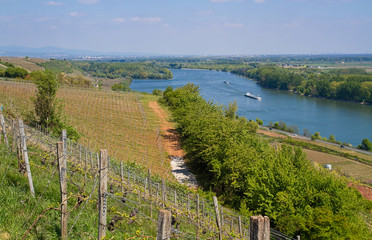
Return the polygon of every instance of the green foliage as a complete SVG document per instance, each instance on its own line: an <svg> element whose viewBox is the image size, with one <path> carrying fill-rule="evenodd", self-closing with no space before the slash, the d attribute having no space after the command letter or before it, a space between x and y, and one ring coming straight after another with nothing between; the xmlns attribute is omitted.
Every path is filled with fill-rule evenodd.
<svg viewBox="0 0 372 240"><path fill-rule="evenodd" d="M56 74L64 72L65 73L73 73L74 69L70 61L62 60L50 59L49 61L42 63L37 64L39 65L50 71L56 75Z"/></svg>
<svg viewBox="0 0 372 240"><path fill-rule="evenodd" d="M91 75L97 77L105 77L113 79L116 78L122 78L145 79L172 79L173 77L172 72L166 68L162 68L154 63L136 63L114 62L103 62L81 61L76 61L72 63L76 68L86 72Z"/></svg>
<svg viewBox="0 0 372 240"><path fill-rule="evenodd" d="M59 137L61 135L62 129L66 129L67 135L70 139L78 140L80 136L73 128L65 123L61 119L61 106L58 102L56 98L56 94L58 89L58 83L54 74L47 70L45 71L35 71L31 73L31 78L33 79L37 89L36 97L33 100L35 109L36 119L30 119L31 121L35 121L42 126L51 131L54 135Z"/></svg>
<svg viewBox="0 0 372 240"><path fill-rule="evenodd" d="M162 91L159 89L154 89L152 92L152 94L159 96L163 95L162 94Z"/></svg>
<svg viewBox="0 0 372 240"><path fill-rule="evenodd" d="M257 117L256 121L259 125L263 125L264 122L260 119L258 118Z"/></svg>
<svg viewBox="0 0 372 240"><path fill-rule="evenodd" d="M117 83L111 86L111 90L116 91L124 91L128 92L131 91L131 90L128 83L126 82L120 82L122 83Z"/></svg>
<svg viewBox="0 0 372 240"><path fill-rule="evenodd" d="M187 153L188 162L204 188L216 192L225 203L245 213L262 214L270 217L273 227L292 236L299 235L306 239L369 239L371 235L360 214L371 208L356 190L348 188L346 180L337 177L321 168L317 168L306 159L305 155L300 148L284 144L276 151L268 142L255 134L259 125L254 121L248 121L242 117L231 118L226 115L223 107L206 101L201 97L197 86L190 84L177 89L167 88L164 92L162 102L167 104L173 113L174 119L178 124L182 145ZM275 123L274 125L285 127L283 123Z"/></svg>
<svg viewBox="0 0 372 240"><path fill-rule="evenodd" d="M17 78L24 79L28 74L27 70L24 69L20 67L12 67L15 65L11 64L13 65L7 68L3 71L0 71L0 77L13 78Z"/></svg>
<svg viewBox="0 0 372 240"><path fill-rule="evenodd" d="M268 88L286 90L292 90L304 95L354 101L372 103L372 76L366 74L365 70L351 69L343 69L331 71L327 73L312 69L288 69L272 66L263 66L253 69L250 67L244 68L238 71L232 71L233 73L257 80L261 86Z"/></svg>
<svg viewBox="0 0 372 240"><path fill-rule="evenodd" d="M361 145L358 145L358 149L360 149L368 151L372 151L372 143L367 139L363 139Z"/></svg>

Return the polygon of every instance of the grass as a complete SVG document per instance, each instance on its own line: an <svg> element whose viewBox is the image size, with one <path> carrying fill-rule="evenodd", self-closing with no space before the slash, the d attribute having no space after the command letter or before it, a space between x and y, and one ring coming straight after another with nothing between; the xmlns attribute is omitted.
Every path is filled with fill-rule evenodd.
<svg viewBox="0 0 372 240"><path fill-rule="evenodd" d="M60 224L60 204L59 175L58 175L55 155L38 148L45 145L31 145L34 138L39 139L38 133L34 132L28 142L28 150L35 191L35 200L31 195L29 190L28 179L25 175L18 172L18 160L15 154L0 143L0 202L2 211L0 211L0 239L20 239L24 236L28 239L58 239L61 233ZM118 164L110 163L107 203L107 220L108 224L107 239L155 239L157 226L157 217L163 201L156 197L161 194L158 183L162 181L157 177L152 177L151 184L152 198L144 188L146 182L144 178L147 174L142 167L135 164L124 164L124 195L121 191L120 177L117 173ZM98 172L96 168L85 164L69 154L67 158L67 169L68 209L69 213L68 224L69 239L96 239L98 232L98 212L97 208L98 186ZM177 239L195 239L196 227L195 228L196 218L195 195L178 184L170 183L167 187L166 205L179 225L180 234ZM201 239L216 237L216 225L213 212L214 208L210 201L201 197L200 202L205 202L206 214L202 218L204 232L200 231ZM232 236L237 236L237 214L224 208L226 226L224 230ZM112 225L110 220L121 218L118 222ZM234 228L230 229L229 223L234 220ZM173 194L177 190L177 204ZM10 136L10 146L12 146L12 137ZM187 211L187 206L190 206L190 211ZM243 227L247 228L246 221ZM130 175L130 180L125 177ZM190 203L186 198L190 197ZM136 211L136 215L131 214Z"/></svg>

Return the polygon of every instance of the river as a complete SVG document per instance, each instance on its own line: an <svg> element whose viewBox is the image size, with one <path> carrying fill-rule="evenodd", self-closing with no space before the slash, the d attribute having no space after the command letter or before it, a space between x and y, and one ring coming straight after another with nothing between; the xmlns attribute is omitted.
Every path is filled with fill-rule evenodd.
<svg viewBox="0 0 372 240"><path fill-rule="evenodd" d="M264 121L264 125L268 125L269 122L282 121L288 125L296 125L300 130L301 135L304 129L308 129L311 133L320 132L320 135L328 138L330 134L334 135L338 141L350 143L356 147L365 137L372 141L372 106L340 101L331 100L302 96L286 91L275 90L262 88L254 81L226 72L221 72L204 70L178 69L173 71L174 80L134 80L131 85L132 90L151 93L154 88L163 90L168 86L175 88L183 86L188 83L193 83L199 86L201 95L207 100L213 100L214 103L226 105L231 102L237 101L239 116L244 116L250 119L254 119L259 118ZM255 95L262 97L261 101L245 97L244 93L248 91ZM225 80L231 84L224 84Z"/></svg>

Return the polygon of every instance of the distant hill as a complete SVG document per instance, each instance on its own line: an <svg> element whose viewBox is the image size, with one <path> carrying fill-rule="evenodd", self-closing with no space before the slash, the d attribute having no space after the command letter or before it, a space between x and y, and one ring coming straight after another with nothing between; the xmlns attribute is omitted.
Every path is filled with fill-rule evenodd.
<svg viewBox="0 0 372 240"><path fill-rule="evenodd" d="M128 53L112 52L103 52L88 50L66 49L52 46L39 48L34 48L18 46L0 46L0 56L24 57L26 56L31 57L38 58L51 59L49 58L64 59L79 58L87 56L103 56L108 57L113 56L111 57L128 56L147 56L150 54L142 53L134 53L126 52Z"/></svg>

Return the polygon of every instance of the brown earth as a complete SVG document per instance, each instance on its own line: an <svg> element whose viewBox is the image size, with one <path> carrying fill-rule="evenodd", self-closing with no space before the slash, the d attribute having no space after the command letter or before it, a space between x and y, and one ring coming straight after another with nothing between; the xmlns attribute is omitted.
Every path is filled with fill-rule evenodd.
<svg viewBox="0 0 372 240"><path fill-rule="evenodd" d="M168 114L159 106L158 102L154 101L150 101L149 104L150 108L155 112L159 119L159 123L160 125L161 131L163 134L165 151L171 156L183 157L184 153L182 149L181 148L179 140L179 135L176 131L174 127L168 120Z"/></svg>
<svg viewBox="0 0 372 240"><path fill-rule="evenodd" d="M364 198L370 201L372 201L372 188L369 187L364 185L358 185L353 183L349 183L348 186L351 187L356 188L361 194Z"/></svg>

